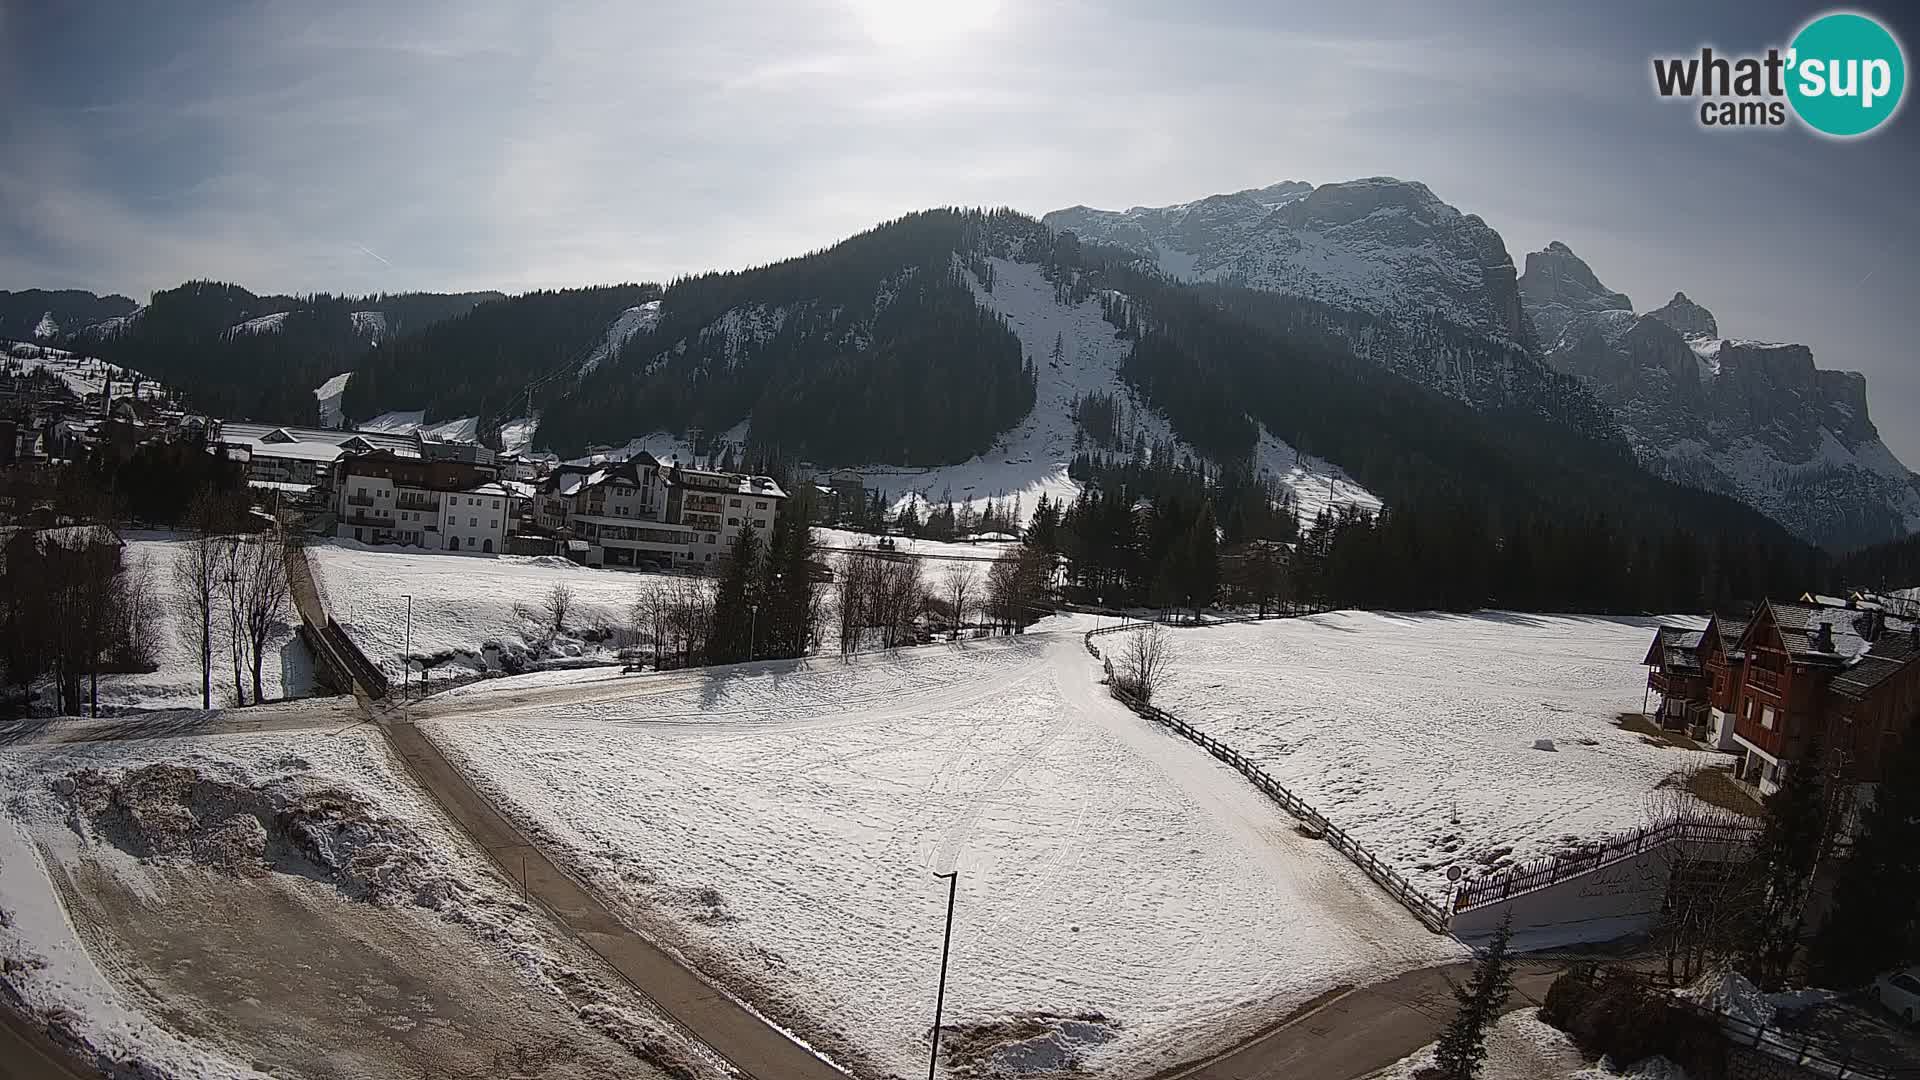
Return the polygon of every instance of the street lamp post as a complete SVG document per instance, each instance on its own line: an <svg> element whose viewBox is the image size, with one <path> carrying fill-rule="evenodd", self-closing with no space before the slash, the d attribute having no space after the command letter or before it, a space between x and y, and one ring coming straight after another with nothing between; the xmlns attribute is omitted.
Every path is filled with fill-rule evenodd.
<svg viewBox="0 0 1920 1080"><path fill-rule="evenodd" d="M949 881L949 898L945 934L937 995L928 1073L928 1080L934 1080L944 1000L944 992L950 951L954 906L958 875L957 871L933 875L938 879L943 878Z"/></svg>
<svg viewBox="0 0 1920 1080"><path fill-rule="evenodd" d="M405 650L403 654L403 703L408 700L408 689L410 673L411 635L411 607L413 598L411 594L403 594L406 600L406 639Z"/></svg>
<svg viewBox="0 0 1920 1080"><path fill-rule="evenodd" d="M750 607L750 635L748 660L756 659L755 647L757 636L757 603L752 603Z"/></svg>

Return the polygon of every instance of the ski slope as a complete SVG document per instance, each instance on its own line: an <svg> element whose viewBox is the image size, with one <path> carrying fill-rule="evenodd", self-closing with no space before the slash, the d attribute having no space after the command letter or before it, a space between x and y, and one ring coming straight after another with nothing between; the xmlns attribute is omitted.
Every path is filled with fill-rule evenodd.
<svg viewBox="0 0 1920 1080"><path fill-rule="evenodd" d="M1067 475L1074 448L1073 402L1088 394L1111 394L1127 402L1147 443L1168 439L1179 452L1204 457L1176 438L1164 416L1139 402L1118 373L1130 346L1105 319L1097 298L1062 305L1038 265L993 257L993 285L991 292L969 272L968 279L981 306L1002 315L1038 368L1035 405L1026 418L989 451L960 464L927 469L905 469L878 463L858 469L868 487L884 490L895 513L910 504L971 503L978 512L989 500L1020 495L1023 516L1030 515L1040 495L1068 504L1077 496L1079 485ZM1337 489L1335 499L1378 507L1380 501L1322 460L1294 453L1283 441L1264 431L1257 457L1279 483L1293 490L1302 507L1324 505L1330 477ZM1052 357L1057 342L1064 353L1057 364Z"/></svg>
<svg viewBox="0 0 1920 1080"><path fill-rule="evenodd" d="M861 1075L910 1075L924 1066L947 897L937 872L960 873L946 1005L948 1076L1006 1066L1026 1053L1058 1052L1093 1076L1142 1077L1247 1034L1338 983L1360 983L1458 954L1451 941L1428 933L1331 849L1297 835L1292 820L1228 769L1121 708L1107 696L1077 634L1051 633L880 654L591 680L526 703L528 685L556 686L549 675L478 684L432 702L421 723L454 763L628 920L801 1038Z"/></svg>
<svg viewBox="0 0 1920 1080"><path fill-rule="evenodd" d="M1177 631L1170 678L1154 702L1234 747L1441 902L1449 894L1448 867L1458 865L1468 876L1644 824L1651 792L1674 771L1725 757L1653 745L1613 724L1619 714L1641 710L1647 671L1639 665L1654 632L1652 620L1484 612L1473 615L1338 612L1322 616ZM1553 751L1533 748L1542 738L1553 740Z"/></svg>
<svg viewBox="0 0 1920 1080"><path fill-rule="evenodd" d="M335 429L345 428L345 417L340 405L353 372L346 372L331 377L313 391L318 406L320 427Z"/></svg>

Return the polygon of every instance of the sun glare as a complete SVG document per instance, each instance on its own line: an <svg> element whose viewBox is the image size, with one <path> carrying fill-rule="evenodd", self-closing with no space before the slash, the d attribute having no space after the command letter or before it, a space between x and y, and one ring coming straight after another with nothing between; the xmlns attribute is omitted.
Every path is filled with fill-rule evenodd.
<svg viewBox="0 0 1920 1080"><path fill-rule="evenodd" d="M1000 0L848 0L860 28L877 44L899 48L928 46L951 41L960 36L980 31L993 23L1000 10Z"/></svg>

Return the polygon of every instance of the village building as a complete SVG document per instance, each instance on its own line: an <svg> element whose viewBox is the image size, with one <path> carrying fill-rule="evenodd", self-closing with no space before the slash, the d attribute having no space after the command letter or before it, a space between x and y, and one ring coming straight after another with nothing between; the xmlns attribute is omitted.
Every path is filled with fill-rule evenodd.
<svg viewBox="0 0 1920 1080"><path fill-rule="evenodd" d="M692 568L711 569L744 530L756 530L765 541L787 495L773 478L663 463L643 452L624 462L559 466L544 479L534 500L533 517L540 529L563 539L586 542L585 561L592 566Z"/></svg>
<svg viewBox="0 0 1920 1080"><path fill-rule="evenodd" d="M1701 633L1660 627L1646 657L1649 691L1662 694L1656 714L1669 726L1686 727L1701 743L1740 755L1734 778L1761 797L1779 790L1789 772L1817 753L1828 776L1850 785L1874 785L1901 739L1920 736L1920 623L1889 616L1882 606L1856 598L1809 597L1797 602L1763 602L1747 620L1716 615Z"/></svg>
<svg viewBox="0 0 1920 1080"><path fill-rule="evenodd" d="M335 505L335 537L373 544L393 544L435 550L485 553L505 553L511 510L511 493L497 482L494 465L450 459L430 460L384 449L343 455L334 462L330 479Z"/></svg>

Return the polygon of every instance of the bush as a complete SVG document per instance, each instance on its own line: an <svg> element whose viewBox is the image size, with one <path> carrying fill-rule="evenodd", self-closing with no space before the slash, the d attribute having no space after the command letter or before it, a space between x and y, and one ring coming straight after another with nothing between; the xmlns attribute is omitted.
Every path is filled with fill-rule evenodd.
<svg viewBox="0 0 1920 1080"><path fill-rule="evenodd" d="M1597 971L1590 965L1581 965L1560 976L1551 986L1540 1014L1544 1021L1568 1033L1584 1053L1630 1066L1658 1054L1682 1066L1694 1080L1711 1080L1725 1075L1725 1043L1711 1021L1677 1004L1672 998L1629 972Z"/></svg>

